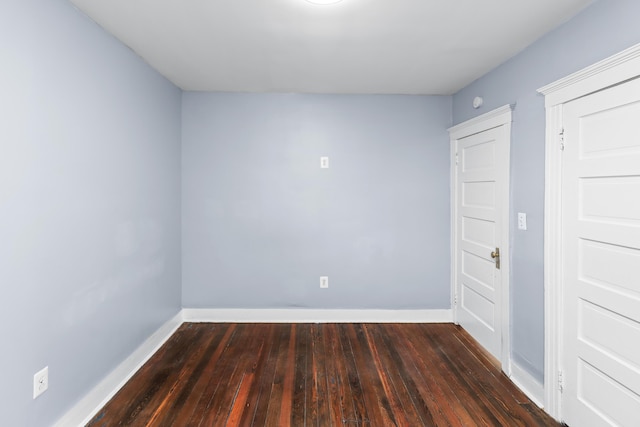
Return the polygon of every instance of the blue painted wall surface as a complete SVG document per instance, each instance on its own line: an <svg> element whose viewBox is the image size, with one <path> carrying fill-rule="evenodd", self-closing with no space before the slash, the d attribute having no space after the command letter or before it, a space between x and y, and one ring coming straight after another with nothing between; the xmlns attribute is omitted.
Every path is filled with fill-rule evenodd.
<svg viewBox="0 0 640 427"><path fill-rule="evenodd" d="M160 326L180 310L180 91L107 33L62 0L13 0L0 2L0 86L0 276L2 307L0 314L0 426L43 426L52 424ZM48 364L50 389L36 400L32 400L32 376Z"/></svg>
<svg viewBox="0 0 640 427"><path fill-rule="evenodd" d="M544 104L535 89L640 41L640 2L633 0L601 0L500 67L451 97L182 93L64 0L13 0L0 3L0 86L0 283L2 287L0 374L0 426L39 426L53 423L174 313L184 307L449 309L449 148L446 127L458 123L507 103L515 103L512 149L512 226L517 212L529 213L529 232L512 230L512 303L514 360L542 381L543 357L542 233L544 158ZM36 400L31 399L31 376L47 364L50 369L50 390ZM471 109L471 99L483 95L486 105L479 111ZM330 289L319 290L318 276L330 276ZM319 169L319 156L330 156L330 170Z"/></svg>
<svg viewBox="0 0 640 427"><path fill-rule="evenodd" d="M450 309L449 147L446 129L450 124L451 97L258 94L183 93L183 307L220 308L357 308L380 309ZM319 276L329 275L329 289L319 289ZM320 156L330 157L330 169L320 169Z"/></svg>
<svg viewBox="0 0 640 427"><path fill-rule="evenodd" d="M544 98L535 91L539 88L640 42L640 3L636 0L601 0L586 9L572 20L542 38L514 58L460 91L453 98L453 121L457 124L475 116L509 103L516 103L512 133L511 183L512 199L511 209L512 263L512 340L513 360L542 382L544 365L543 250L545 116ZM517 231L517 212L528 213L528 231ZM479 110L474 110L471 105L474 96L482 96L486 104Z"/></svg>

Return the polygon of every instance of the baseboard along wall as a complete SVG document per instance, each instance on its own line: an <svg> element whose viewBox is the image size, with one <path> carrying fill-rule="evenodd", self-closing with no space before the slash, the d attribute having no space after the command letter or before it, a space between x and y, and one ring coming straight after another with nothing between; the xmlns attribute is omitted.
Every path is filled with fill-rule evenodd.
<svg viewBox="0 0 640 427"><path fill-rule="evenodd" d="M528 372L518 365L512 362L510 367L511 373L510 378L513 383L522 391L538 406L544 409L544 385L538 381Z"/></svg>
<svg viewBox="0 0 640 427"><path fill-rule="evenodd" d="M439 310L353 310L341 309L333 310L311 309L202 309L186 308L182 310L184 322L253 323L451 323L453 319L452 310L447 309Z"/></svg>
<svg viewBox="0 0 640 427"><path fill-rule="evenodd" d="M453 323L453 315L451 309L435 310L345 310L295 309L203 309L185 308L165 323L61 418L53 426L58 427L85 426L98 412L157 351L184 322L241 323Z"/></svg>
<svg viewBox="0 0 640 427"><path fill-rule="evenodd" d="M126 383L157 351L174 333L183 322L182 313L178 312L175 316L166 322L148 338L128 357L121 363L62 417L55 423L53 427L85 426L95 415Z"/></svg>

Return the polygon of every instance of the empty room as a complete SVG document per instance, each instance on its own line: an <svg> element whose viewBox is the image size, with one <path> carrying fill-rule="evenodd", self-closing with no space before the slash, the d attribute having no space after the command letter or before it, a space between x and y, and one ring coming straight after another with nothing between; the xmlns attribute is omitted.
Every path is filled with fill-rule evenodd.
<svg viewBox="0 0 640 427"><path fill-rule="evenodd" d="M1 286L0 427L141 426L639 426L640 413L640 3L636 0L392 0L3 0L0 5L0 282Z"/></svg>

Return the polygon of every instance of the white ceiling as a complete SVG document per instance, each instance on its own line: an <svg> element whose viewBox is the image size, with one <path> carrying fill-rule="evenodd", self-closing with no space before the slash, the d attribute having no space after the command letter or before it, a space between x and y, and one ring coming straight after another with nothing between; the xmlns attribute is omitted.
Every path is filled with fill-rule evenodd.
<svg viewBox="0 0 640 427"><path fill-rule="evenodd" d="M572 17L593 0L345 0L333 5L313 5L304 0L70 0L80 9L130 47L161 73L184 90L219 91L341 93L452 94L522 50L545 33Z"/></svg>

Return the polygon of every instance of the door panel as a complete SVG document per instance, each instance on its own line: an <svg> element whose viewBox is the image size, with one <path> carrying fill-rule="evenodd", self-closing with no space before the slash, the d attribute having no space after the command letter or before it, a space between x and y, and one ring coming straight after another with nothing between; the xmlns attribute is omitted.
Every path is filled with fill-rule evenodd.
<svg viewBox="0 0 640 427"><path fill-rule="evenodd" d="M483 214L477 214L491 217L496 205L495 182L472 181L474 178L472 174L466 174L465 178L470 181L462 183L462 207L469 208L482 208L486 210ZM489 177L485 175L483 178L487 179Z"/></svg>
<svg viewBox="0 0 640 427"><path fill-rule="evenodd" d="M638 421L638 412L640 405L637 395L592 365L580 360L578 367L578 376L580 383L580 393L578 397L589 413L585 418L569 425L575 426L636 426ZM628 411L619 411L620 407L625 407Z"/></svg>
<svg viewBox="0 0 640 427"><path fill-rule="evenodd" d="M579 189L582 199L580 217L585 220L614 222L624 225L640 224L640 204L637 199L631 195L640 195L640 177L635 177L623 176L621 177L593 178L580 181L579 185ZM619 197L620 193L629 195L631 197Z"/></svg>
<svg viewBox="0 0 640 427"><path fill-rule="evenodd" d="M501 270L496 269L496 262L490 255L501 242L501 226L503 206L508 208L508 203L500 198L503 183L500 178L508 166L508 142L503 127L498 127L460 139L457 143L457 149L459 162L456 174L458 192L457 209L457 278L456 289L460 300L457 311L457 321L482 345L497 358L501 359L502 331ZM502 248L504 254L508 254L508 248Z"/></svg>
<svg viewBox="0 0 640 427"><path fill-rule="evenodd" d="M461 232L462 236L462 240L470 244L477 245L484 249L490 251L494 249L495 224L494 221L483 220L471 217L462 218Z"/></svg>
<svg viewBox="0 0 640 427"><path fill-rule="evenodd" d="M492 331L495 331L495 303L480 292L477 292L478 287L469 286L463 283L462 290L462 308L475 316L474 322L481 322L481 325L474 325L477 327L481 326Z"/></svg>
<svg viewBox="0 0 640 427"><path fill-rule="evenodd" d="M568 103L564 106L565 148L563 156L563 308L563 345L562 368L565 373L565 388L562 399L564 421L571 426L637 426L640 415L640 80L636 79Z"/></svg>
<svg viewBox="0 0 640 427"><path fill-rule="evenodd" d="M473 254L472 251L463 247L462 254L462 274L476 285L475 287L479 293L485 294L487 298L491 299L492 295L490 294L495 290L494 283L494 277L495 263L484 258L484 257ZM466 244L467 248L471 248L472 246Z"/></svg>

